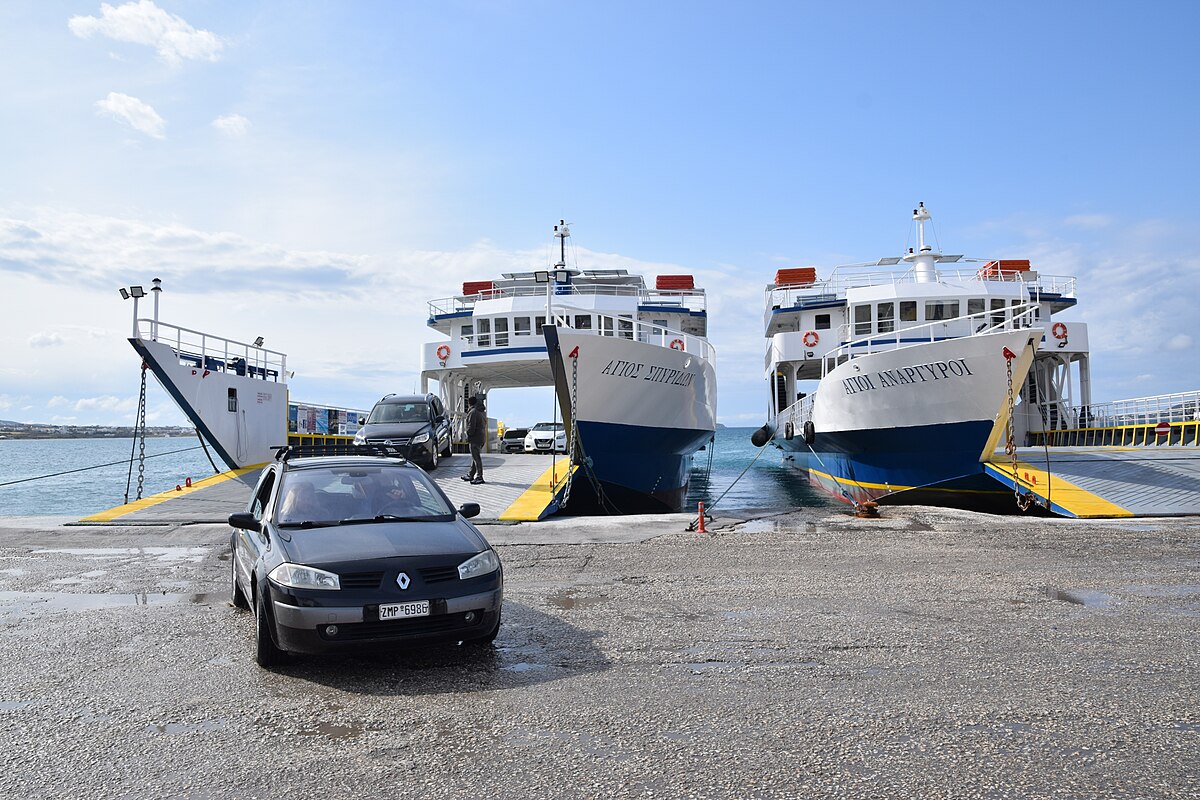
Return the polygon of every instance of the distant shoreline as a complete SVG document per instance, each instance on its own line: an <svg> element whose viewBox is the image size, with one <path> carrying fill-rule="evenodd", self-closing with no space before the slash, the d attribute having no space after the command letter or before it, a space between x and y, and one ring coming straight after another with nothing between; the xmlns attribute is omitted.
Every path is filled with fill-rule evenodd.
<svg viewBox="0 0 1200 800"><path fill-rule="evenodd" d="M16 423L5 423L0 428L0 440L88 439L133 439L136 432L132 426L67 426L31 425ZM145 431L146 438L170 438L193 437L197 434L194 429L175 426L147 427Z"/></svg>

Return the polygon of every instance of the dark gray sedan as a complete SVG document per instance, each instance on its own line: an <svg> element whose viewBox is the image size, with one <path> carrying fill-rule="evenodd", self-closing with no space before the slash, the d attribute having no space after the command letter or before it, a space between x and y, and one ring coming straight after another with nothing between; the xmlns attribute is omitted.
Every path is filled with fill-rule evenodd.
<svg viewBox="0 0 1200 800"><path fill-rule="evenodd" d="M284 448L262 475L245 512L231 515L232 600L237 607L253 609L256 621L256 661L265 668L280 663L288 653L322 653L445 642L490 643L497 637L501 619L503 576L499 557L468 518L479 514L479 505L470 502L457 509L426 473L401 459L381 455L323 455L311 448Z"/></svg>

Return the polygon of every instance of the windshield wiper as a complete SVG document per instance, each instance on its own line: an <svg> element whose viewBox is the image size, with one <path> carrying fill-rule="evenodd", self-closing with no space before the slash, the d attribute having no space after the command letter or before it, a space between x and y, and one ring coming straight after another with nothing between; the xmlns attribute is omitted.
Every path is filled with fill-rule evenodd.
<svg viewBox="0 0 1200 800"><path fill-rule="evenodd" d="M277 526L280 528L293 528L306 529L337 526L343 524L344 521L315 521L307 520L309 521L281 523Z"/></svg>

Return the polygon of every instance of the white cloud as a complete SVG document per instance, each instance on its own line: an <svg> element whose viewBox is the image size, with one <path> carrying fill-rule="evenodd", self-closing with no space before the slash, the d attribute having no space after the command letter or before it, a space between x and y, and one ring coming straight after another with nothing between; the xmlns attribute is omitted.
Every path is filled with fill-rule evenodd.
<svg viewBox="0 0 1200 800"><path fill-rule="evenodd" d="M30 337L28 341L30 347L38 348L58 346L65 344L65 340L61 335L56 332L39 332Z"/></svg>
<svg viewBox="0 0 1200 800"><path fill-rule="evenodd" d="M136 401L131 398L121 398L106 395L96 397L79 399L71 406L75 412L97 411L109 411L132 412L136 407Z"/></svg>
<svg viewBox="0 0 1200 800"><path fill-rule="evenodd" d="M1084 214L1067 217L1064 221L1065 225L1072 227L1094 230L1105 228L1112 224L1113 219L1110 215L1100 214Z"/></svg>
<svg viewBox="0 0 1200 800"><path fill-rule="evenodd" d="M244 136L247 133L250 126L250 121L242 115L234 113L217 117L211 124L215 128L222 134L228 137L235 138Z"/></svg>
<svg viewBox="0 0 1200 800"><path fill-rule="evenodd" d="M1193 345L1193 340L1191 336L1186 334L1178 334L1166 342L1166 349L1170 351L1183 351L1191 349Z"/></svg>
<svg viewBox="0 0 1200 800"><path fill-rule="evenodd" d="M165 139L165 121L151 106L136 98L117 92L110 92L104 100L97 101L95 105L100 113L108 115L153 138Z"/></svg>
<svg viewBox="0 0 1200 800"><path fill-rule="evenodd" d="M71 405L70 401L67 398L60 395L52 396L47 402L46 405L51 408L58 408L67 407Z"/></svg>
<svg viewBox="0 0 1200 800"><path fill-rule="evenodd" d="M151 0L140 0L115 7L102 2L100 17L76 16L69 19L68 28L77 36L85 39L97 34L116 40L153 47L161 59L171 65L177 65L185 59L217 61L224 46L223 40L211 32L194 28L184 20L161 9Z"/></svg>

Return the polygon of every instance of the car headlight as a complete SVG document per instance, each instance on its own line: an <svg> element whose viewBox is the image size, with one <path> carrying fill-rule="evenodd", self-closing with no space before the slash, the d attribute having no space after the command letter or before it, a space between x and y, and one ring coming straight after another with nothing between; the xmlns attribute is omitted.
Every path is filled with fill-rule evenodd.
<svg viewBox="0 0 1200 800"><path fill-rule="evenodd" d="M481 576L498 570L500 565L499 560L493 550L487 550L469 559L458 566L459 579L467 579Z"/></svg>
<svg viewBox="0 0 1200 800"><path fill-rule="evenodd" d="M426 432L418 434L412 438L411 443L414 444L421 444L427 442L430 438L430 434Z"/></svg>
<svg viewBox="0 0 1200 800"><path fill-rule="evenodd" d="M279 584L293 588L327 590L340 590L340 581L338 575L330 572L302 565L289 563L283 563L274 568L268 575L269 579Z"/></svg>
<svg viewBox="0 0 1200 800"><path fill-rule="evenodd" d="M362 445L366 443L365 429L359 429L356 433L353 441L355 445Z"/></svg>

